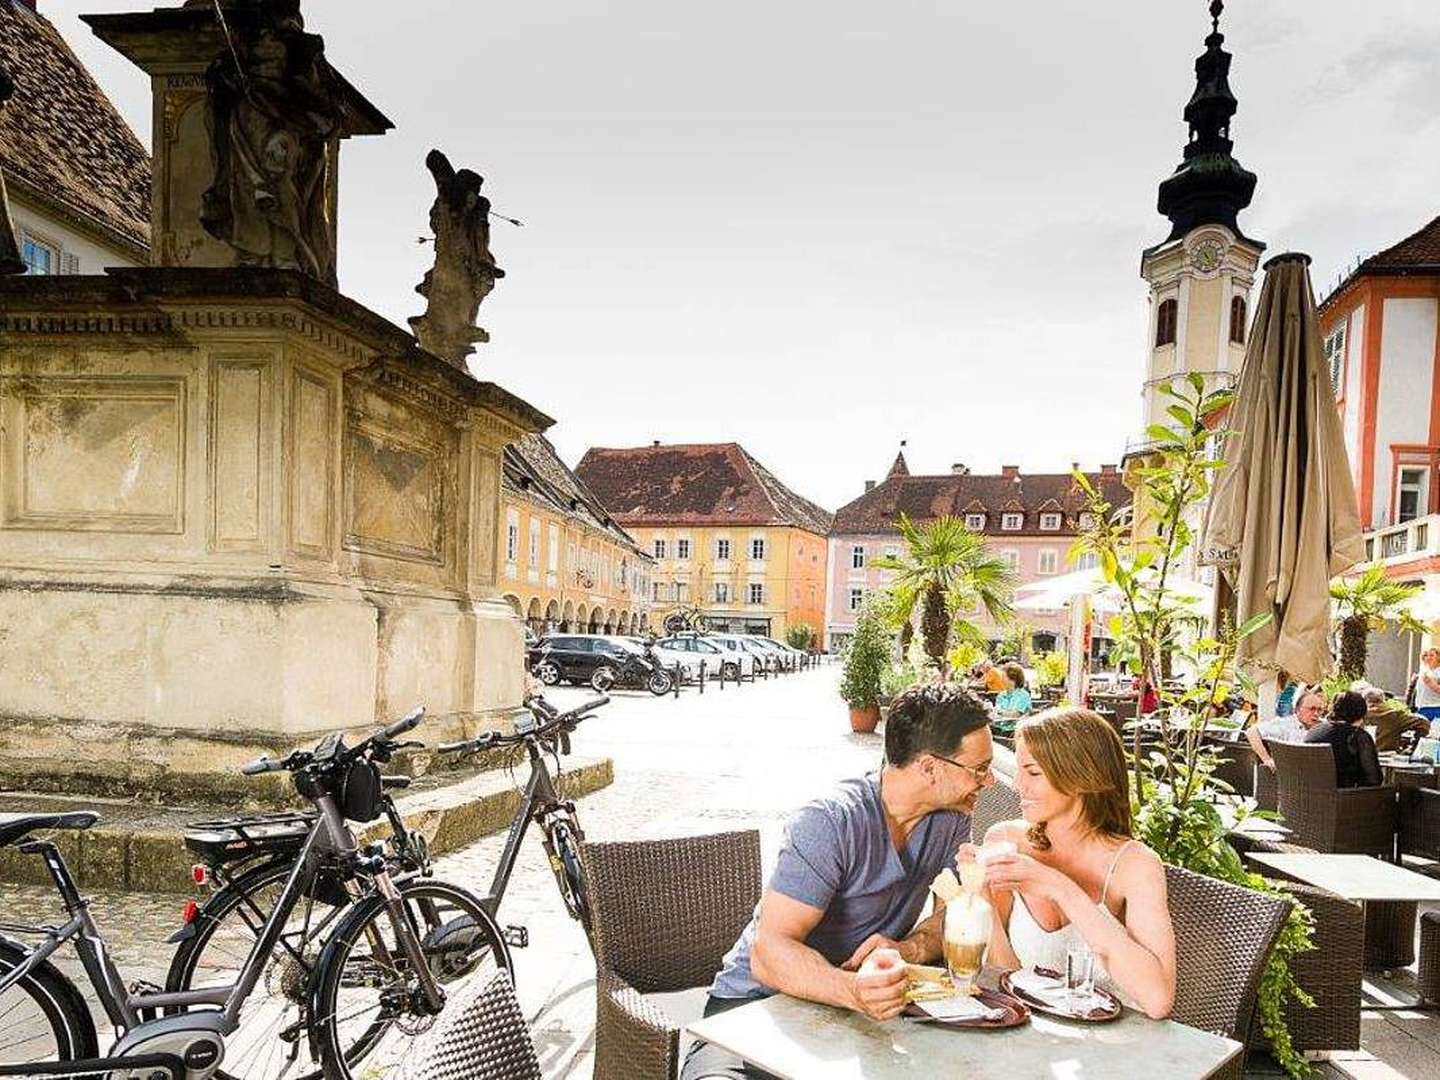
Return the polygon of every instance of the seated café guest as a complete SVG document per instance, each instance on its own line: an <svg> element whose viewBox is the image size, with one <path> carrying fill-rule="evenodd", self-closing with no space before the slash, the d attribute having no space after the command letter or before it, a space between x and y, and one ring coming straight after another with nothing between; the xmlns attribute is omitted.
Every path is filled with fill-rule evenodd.
<svg viewBox="0 0 1440 1080"><path fill-rule="evenodd" d="M1440 719L1440 649L1430 647L1423 652L1415 686L1415 708L1417 713L1429 720Z"/></svg>
<svg viewBox="0 0 1440 1080"><path fill-rule="evenodd" d="M971 813L980 790L993 783L988 704L971 690L951 684L926 684L905 690L893 703L885 727L885 762L879 772L848 781L800 810L790 822L773 872L753 918L722 962L704 1010L707 1016L777 992L853 1010L879 1022L896 1017L906 1004L904 962L937 963L942 953L943 906L917 926L934 875L953 863L958 847L970 839ZM767 1076L719 1046L698 1042L687 1057L681 1080ZM862 962L878 948L898 950L899 960L888 953L871 969L861 970Z"/></svg>
<svg viewBox="0 0 1440 1080"><path fill-rule="evenodd" d="M1282 717L1291 715L1294 711L1296 696L1302 688L1301 684L1290 678L1289 673L1282 670L1277 674L1277 682L1281 686L1276 705L1276 716Z"/></svg>
<svg viewBox="0 0 1440 1080"><path fill-rule="evenodd" d="M1325 696L1317 687L1300 693L1295 711L1292 715L1259 722L1246 729L1245 736L1263 766L1274 771L1274 761L1264 744L1264 740L1298 743L1304 741L1309 731L1322 720L1326 706Z"/></svg>
<svg viewBox="0 0 1440 1080"><path fill-rule="evenodd" d="M1004 672L1003 667L992 663L985 660L981 679L982 687L987 691L998 694L1010 688L1010 683Z"/></svg>
<svg viewBox="0 0 1440 1080"><path fill-rule="evenodd" d="M1338 695L1332 707L1329 718L1310 729L1304 739L1305 743L1328 743L1333 750L1337 788L1374 787L1383 783L1374 740L1363 726L1367 713L1365 698L1351 690Z"/></svg>
<svg viewBox="0 0 1440 1080"><path fill-rule="evenodd" d="M998 712L1009 714L1028 714L1032 707L1032 698L1027 688L1024 669L1017 663L1006 663L1001 669L1006 678L1007 688L997 695L995 707Z"/></svg>
<svg viewBox="0 0 1440 1080"><path fill-rule="evenodd" d="M1411 713L1400 701L1388 698L1384 691L1378 687L1370 686L1361 691L1367 705L1367 714L1363 724L1375 728L1374 739L1377 752L1393 752L1400 749L1402 734L1411 730L1423 738L1429 731L1429 724L1424 718Z"/></svg>
<svg viewBox="0 0 1440 1080"><path fill-rule="evenodd" d="M992 856L985 861L985 886L995 912L988 963L1005 968L1042 966L1064 972L1068 953L1088 948L1095 959L1095 981L1154 1019L1170 1014L1176 983L1175 939L1168 907L1165 868L1155 852L1133 837L1124 746L1115 730L1096 713L1081 709L1052 709L1019 722L1016 739L1016 786L1024 819L993 825L985 842L1008 841L1016 845L1016 854ZM965 845L959 858L974 859L974 845Z"/></svg>

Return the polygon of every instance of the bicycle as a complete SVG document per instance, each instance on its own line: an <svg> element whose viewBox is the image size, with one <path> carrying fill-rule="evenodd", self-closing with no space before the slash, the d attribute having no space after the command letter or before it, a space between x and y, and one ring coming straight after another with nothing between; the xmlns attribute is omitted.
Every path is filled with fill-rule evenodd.
<svg viewBox="0 0 1440 1080"><path fill-rule="evenodd" d="M524 835L532 821L541 829L542 843L568 914L581 923L593 953L594 941L584 873L578 846L584 839L573 800L560 799L544 755L553 756L557 776L560 771L559 757L571 753L570 733L596 709L609 703L610 698L601 696L563 714L539 696L526 698L527 713L517 721L515 733L507 735L490 730L473 739L438 746L440 753L468 755L501 746L524 746L532 770L511 823L489 892L479 900L491 916L498 919L498 909L512 875ZM520 935L521 946L529 942L523 927L511 929Z"/></svg>
<svg viewBox="0 0 1440 1080"><path fill-rule="evenodd" d="M510 966L508 947L488 912L472 894L449 883L417 877L395 881L380 844L360 847L347 822L375 820L382 786L372 752L420 723L420 709L351 750L334 734L310 751L296 751L278 762L264 757L241 768L246 775L289 770L298 793L319 811L292 859L278 896L230 981L166 992L139 984L127 988L55 843L29 838L43 829L87 829L99 819L95 813L29 815L0 824L0 845L17 844L20 851L42 857L69 919L63 927L4 925L0 931L44 937L33 949L0 932L0 1013L9 1031L21 1032L25 1061L2 1062L0 1076L56 1075L35 1063L70 1062L69 1076L148 1077L144 1070L113 1072L107 1061L165 1054L183 1060L186 1080L247 1079L287 1076L298 1063L303 1040L310 1050L309 1073L333 1080L390 1076L400 1066L411 1041L431 1025L459 981ZM119 1034L107 1060L97 1058L98 1038L83 996L49 959L72 940L101 1007ZM310 930L317 867L336 874L349 899L319 948ZM299 912L299 943L291 920Z"/></svg>
<svg viewBox="0 0 1440 1080"><path fill-rule="evenodd" d="M662 624L666 634L671 636L688 631L703 633L708 629L708 621L702 609L696 604L680 607L665 616Z"/></svg>

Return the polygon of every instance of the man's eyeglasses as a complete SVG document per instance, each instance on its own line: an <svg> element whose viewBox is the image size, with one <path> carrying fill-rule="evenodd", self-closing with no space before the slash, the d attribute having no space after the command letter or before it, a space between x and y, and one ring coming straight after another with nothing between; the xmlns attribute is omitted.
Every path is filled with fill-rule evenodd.
<svg viewBox="0 0 1440 1080"><path fill-rule="evenodd" d="M992 762L986 762L980 765L972 765L932 752L932 756L969 772L976 781L982 783L993 775Z"/></svg>

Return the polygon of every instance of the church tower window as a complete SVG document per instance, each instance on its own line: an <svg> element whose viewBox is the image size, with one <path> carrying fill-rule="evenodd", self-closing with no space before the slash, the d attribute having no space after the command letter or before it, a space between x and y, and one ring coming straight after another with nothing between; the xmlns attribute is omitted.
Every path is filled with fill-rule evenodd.
<svg viewBox="0 0 1440 1080"><path fill-rule="evenodd" d="M1247 308L1245 297L1236 296L1231 299L1230 312L1230 341L1235 344L1245 344Z"/></svg>
<svg viewBox="0 0 1440 1080"><path fill-rule="evenodd" d="M1175 299L1171 298L1161 302L1157 312L1155 346L1160 347L1176 343L1178 304Z"/></svg>

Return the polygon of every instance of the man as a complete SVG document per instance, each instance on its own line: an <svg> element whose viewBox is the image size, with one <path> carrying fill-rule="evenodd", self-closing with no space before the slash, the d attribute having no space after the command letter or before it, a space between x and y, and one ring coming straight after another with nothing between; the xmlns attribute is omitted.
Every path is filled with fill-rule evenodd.
<svg viewBox="0 0 1440 1080"><path fill-rule="evenodd" d="M1401 737L1406 731L1413 731L1421 736L1428 735L1429 723L1424 718L1411 713L1400 701L1388 698L1382 689L1368 685L1362 691L1367 707L1365 725L1375 727L1374 739L1377 751L1384 753L1397 751L1400 747Z"/></svg>
<svg viewBox="0 0 1440 1080"><path fill-rule="evenodd" d="M957 848L971 837L970 813L981 790L994 782L988 707L973 691L956 685L926 684L904 691L892 704L885 731L885 763L879 772L841 783L837 792L808 804L791 821L774 870L754 917L725 958L711 988L705 1012L708 1016L777 992L850 1009L879 1022L896 1017L905 1005L905 963L928 963L941 957L943 906L917 926L933 877L954 861ZM757 1078L766 1076L723 1048L701 1042L688 1055L681 1080Z"/></svg>
<svg viewBox="0 0 1440 1080"><path fill-rule="evenodd" d="M1322 719L1326 709L1326 701L1323 693L1317 687L1301 692L1294 712L1291 716L1274 718L1254 725L1246 730L1245 736L1263 766L1273 771L1275 767L1274 761L1265 745L1265 740L1297 743L1304 742L1307 735Z"/></svg>
<svg viewBox="0 0 1440 1080"><path fill-rule="evenodd" d="M1335 767L1337 788L1378 787L1383 781L1374 740L1362 726L1367 714L1367 706L1362 694L1351 690L1338 695L1330 710L1330 717L1309 730L1304 741L1308 743L1323 743L1331 745Z"/></svg>
<svg viewBox="0 0 1440 1080"><path fill-rule="evenodd" d="M1432 721L1440 717L1440 649L1431 646L1422 653L1422 665L1418 673L1415 694L1416 711L1428 720Z"/></svg>

